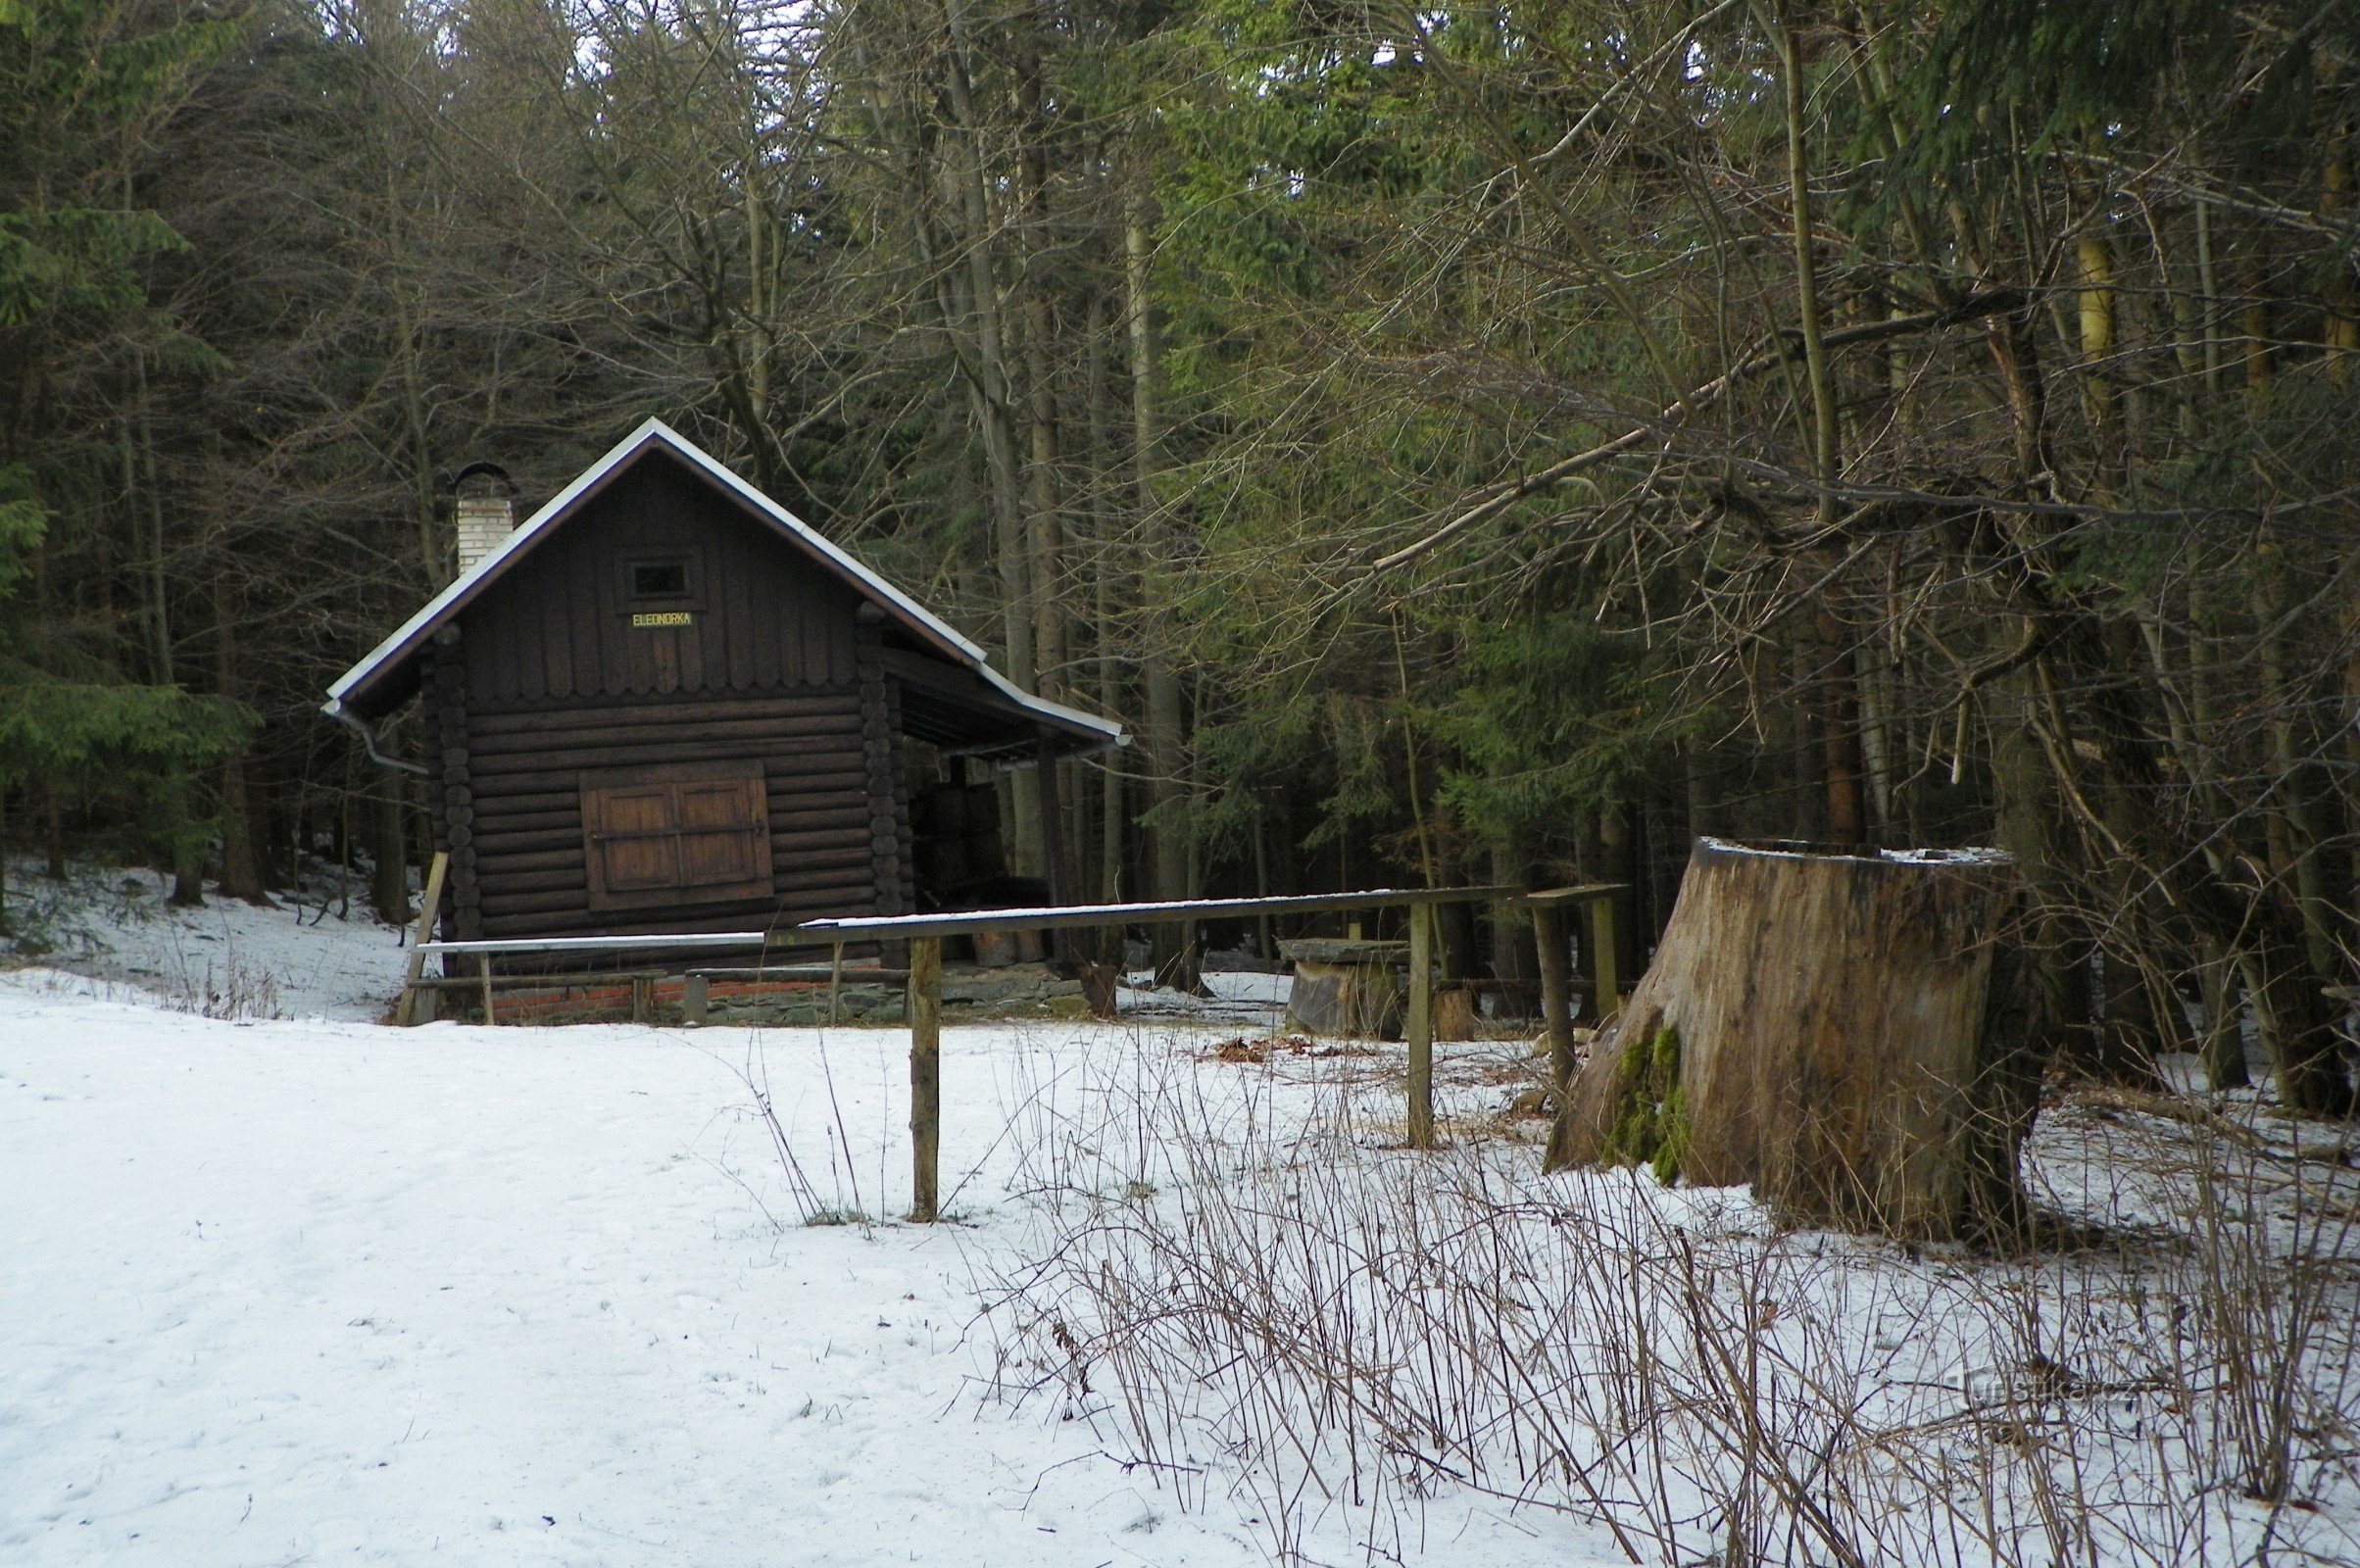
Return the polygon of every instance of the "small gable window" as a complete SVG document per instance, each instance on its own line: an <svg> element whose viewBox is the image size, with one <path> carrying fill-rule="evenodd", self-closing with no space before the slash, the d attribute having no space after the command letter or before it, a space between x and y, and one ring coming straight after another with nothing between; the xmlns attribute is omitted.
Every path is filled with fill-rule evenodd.
<svg viewBox="0 0 2360 1568"><path fill-rule="evenodd" d="M690 590L688 564L684 558L638 560L629 564L630 595L635 600L682 599L688 597Z"/></svg>

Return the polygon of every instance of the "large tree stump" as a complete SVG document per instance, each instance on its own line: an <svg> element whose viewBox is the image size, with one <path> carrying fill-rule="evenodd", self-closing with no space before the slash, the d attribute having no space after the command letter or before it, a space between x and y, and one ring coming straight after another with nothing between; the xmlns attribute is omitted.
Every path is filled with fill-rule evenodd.
<svg viewBox="0 0 2360 1568"><path fill-rule="evenodd" d="M2016 1152L2032 1122L2045 1049L2018 947L2019 886L2011 859L1995 851L1827 855L1699 840L1652 965L1574 1079L1549 1141L1549 1167L1653 1159L1659 1174L1710 1186L1749 1184L1784 1221L1932 1239L1980 1236L2015 1229L2024 1214Z"/></svg>

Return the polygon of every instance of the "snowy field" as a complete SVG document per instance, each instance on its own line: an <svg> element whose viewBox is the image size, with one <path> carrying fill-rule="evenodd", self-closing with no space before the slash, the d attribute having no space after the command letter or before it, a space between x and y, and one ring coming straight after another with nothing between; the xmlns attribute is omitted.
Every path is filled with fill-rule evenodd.
<svg viewBox="0 0 2360 1568"><path fill-rule="evenodd" d="M1532 1077L1517 1045L1446 1046L1438 1092L1452 1149L1437 1156L1401 1151L1399 1049L1264 1045L1234 1016L1278 995L1260 976L1208 1019L947 1028L943 1048L945 1226L908 1226L907 1038L897 1030L375 1027L401 957L381 927L222 906L114 923L76 966L0 971L0 1562L200 1567L325 1562L535 1564L1146 1564L2033 1563L2360 1563L2352 1232L2360 1198L2342 1129L2281 1122L2249 1098L2200 1109L2088 1098L2046 1111L2030 1174L2059 1223L2090 1229L2019 1261L1777 1231L1742 1193L1660 1189L1630 1173L1541 1177L1533 1122L1504 1114ZM282 1018L228 1018L168 961L205 933L259 964Z"/></svg>
<svg viewBox="0 0 2360 1568"><path fill-rule="evenodd" d="M34 974L0 991L0 1559L13 1563L249 1564L328 1561L614 1564L1246 1562L1259 1558L1239 1521L1179 1517L1151 1483L1096 1456L1102 1440L1049 1411L982 1403L972 1336L978 1257L998 1245L1004 1081L1028 1057L1071 1044L1055 1029L948 1030L944 1045L946 1182L968 1226L804 1226L742 1078L749 1039L616 1027L391 1030L334 1022L236 1024L55 994ZM904 1041L890 1032L779 1032L762 1041L779 1114L831 1199L888 1212L908 1198ZM854 1156L828 1176L828 1152L840 1136Z"/></svg>
<svg viewBox="0 0 2360 1568"><path fill-rule="evenodd" d="M298 892L278 895L270 908L211 896L201 907L177 908L167 902L172 880L151 870L73 864L65 884L49 881L31 857L16 857L7 868L11 926L32 940L18 961L44 960L78 977L74 987L87 994L148 1000L169 1008L219 1015L373 1020L385 1013L400 987L405 933L376 921L367 904L365 878L316 869ZM12 944L0 943L0 962Z"/></svg>

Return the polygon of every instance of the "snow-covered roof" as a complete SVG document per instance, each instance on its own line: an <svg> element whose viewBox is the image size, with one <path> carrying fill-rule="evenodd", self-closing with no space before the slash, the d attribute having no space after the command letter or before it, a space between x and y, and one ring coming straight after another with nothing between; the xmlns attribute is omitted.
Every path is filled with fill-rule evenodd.
<svg viewBox="0 0 2360 1568"><path fill-rule="evenodd" d="M482 593L508 569L606 487L607 483L653 448L667 452L724 492L881 610L930 652L972 671L1002 700L1048 726L1102 745L1126 743L1120 724L1022 691L990 666L985 651L872 569L659 418L650 417L452 582L328 688L324 711L343 719L366 704L369 693L415 657L433 633Z"/></svg>

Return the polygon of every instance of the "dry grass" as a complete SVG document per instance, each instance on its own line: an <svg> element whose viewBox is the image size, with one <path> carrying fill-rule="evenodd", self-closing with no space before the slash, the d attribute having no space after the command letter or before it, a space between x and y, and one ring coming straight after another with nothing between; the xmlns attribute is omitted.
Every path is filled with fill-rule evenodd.
<svg viewBox="0 0 2360 1568"><path fill-rule="evenodd" d="M1543 1179L1529 1147L1480 1137L1485 1121L1462 1119L1455 1148L1425 1157L1388 1148L1386 1088L1356 1063L1266 1052L1260 1064L1142 1054L1071 1064L1018 1095L1032 1245L991 1283L1001 1398L1053 1401L1195 1507L1221 1494L1242 1504L1280 1562L1414 1557L1439 1507L1483 1499L1562 1518L1568 1541L1645 1563L2122 1565L2350 1560L2354 1555L2354 1308L2353 1176L2246 1117L2242 1139L2187 1120L2115 1111L2101 1138L2068 1115L2043 1147L2044 1201L2088 1220L2053 1232L2099 1243L2001 1259L1775 1230L1743 1193L1664 1191L1631 1171Z"/></svg>

